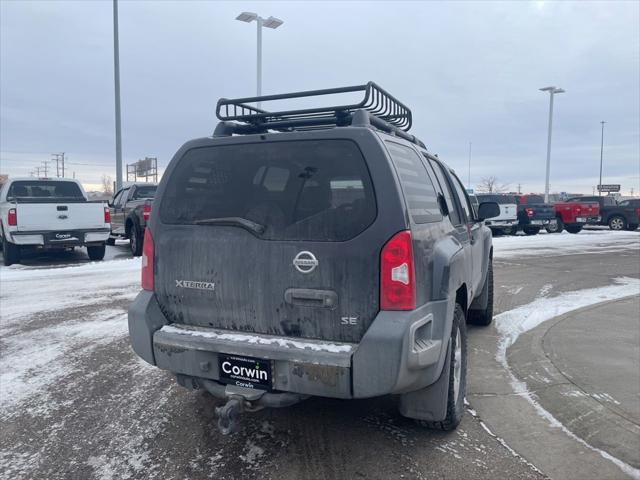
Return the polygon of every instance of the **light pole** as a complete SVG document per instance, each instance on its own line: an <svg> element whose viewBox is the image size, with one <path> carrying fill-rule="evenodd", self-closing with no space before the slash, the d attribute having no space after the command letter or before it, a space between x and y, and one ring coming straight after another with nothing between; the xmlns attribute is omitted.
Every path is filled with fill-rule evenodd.
<svg viewBox="0 0 640 480"><path fill-rule="evenodd" d="M553 86L541 88L540 87L539 91L548 91L550 94L549 121L548 122L548 140L547 149L546 170L545 191L545 195L544 199L545 203L548 203L549 195L550 166L551 149L552 127L553 106L554 96L555 94L564 93L565 91L564 89Z"/></svg>
<svg viewBox="0 0 640 480"><path fill-rule="evenodd" d="M119 60L119 47L118 24L118 5L117 0L113 0L113 8L114 50L114 78L115 100L115 126L116 148L116 191L120 190L122 186L122 157L121 134L121 122L120 99L120 83Z"/></svg>
<svg viewBox="0 0 640 480"><path fill-rule="evenodd" d="M285 23L281 20L272 16L265 19L257 14L252 12L243 12L236 17L237 20L249 23L253 21L257 21L257 96L261 96L262 92L262 29L263 27L275 29ZM261 108L261 102L258 102L256 107Z"/></svg>
<svg viewBox="0 0 640 480"><path fill-rule="evenodd" d="M601 193L602 180L603 158L603 143L604 129L605 121L601 121L601 146L600 165L599 186L598 185L599 196L601 196L602 192Z"/></svg>

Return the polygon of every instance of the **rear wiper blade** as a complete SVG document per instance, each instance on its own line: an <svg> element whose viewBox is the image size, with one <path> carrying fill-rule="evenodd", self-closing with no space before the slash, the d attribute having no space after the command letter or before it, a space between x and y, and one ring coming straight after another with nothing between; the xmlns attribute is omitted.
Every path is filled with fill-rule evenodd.
<svg viewBox="0 0 640 480"><path fill-rule="evenodd" d="M241 217L222 217L218 218L212 218L196 220L194 223L198 225L215 225L238 226L260 235L265 231L266 227L263 225Z"/></svg>

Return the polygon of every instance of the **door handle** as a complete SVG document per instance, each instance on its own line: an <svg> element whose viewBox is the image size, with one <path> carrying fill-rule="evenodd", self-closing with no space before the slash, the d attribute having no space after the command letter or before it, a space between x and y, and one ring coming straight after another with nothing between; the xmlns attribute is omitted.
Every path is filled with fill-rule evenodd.
<svg viewBox="0 0 640 480"><path fill-rule="evenodd" d="M312 307L334 309L338 303L338 297L336 292L329 290L305 289L290 288L285 291L284 297L286 302L292 305Z"/></svg>

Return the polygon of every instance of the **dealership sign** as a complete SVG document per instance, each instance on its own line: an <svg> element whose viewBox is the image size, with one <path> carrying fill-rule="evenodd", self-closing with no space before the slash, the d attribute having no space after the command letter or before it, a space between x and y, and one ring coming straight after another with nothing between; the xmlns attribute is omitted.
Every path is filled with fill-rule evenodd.
<svg viewBox="0 0 640 480"><path fill-rule="evenodd" d="M620 192L621 188L621 184L602 184L597 187L599 192Z"/></svg>

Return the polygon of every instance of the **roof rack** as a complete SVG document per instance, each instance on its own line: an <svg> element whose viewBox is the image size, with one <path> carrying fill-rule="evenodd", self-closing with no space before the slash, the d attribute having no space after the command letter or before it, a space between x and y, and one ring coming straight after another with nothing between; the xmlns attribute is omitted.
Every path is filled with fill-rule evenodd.
<svg viewBox="0 0 640 480"><path fill-rule="evenodd" d="M216 115L221 121L213 136L222 136L234 134L242 134L263 133L269 130L282 131L295 131L327 128L333 126L370 125L376 128L399 136L424 147L423 143L415 137L407 133L412 124L412 114L410 109L375 83L371 81L363 85L262 96L233 99L222 98L217 102ZM291 110L267 111L248 104L252 103L299 98L317 97L354 92L364 92L364 99L358 103L323 107Z"/></svg>

